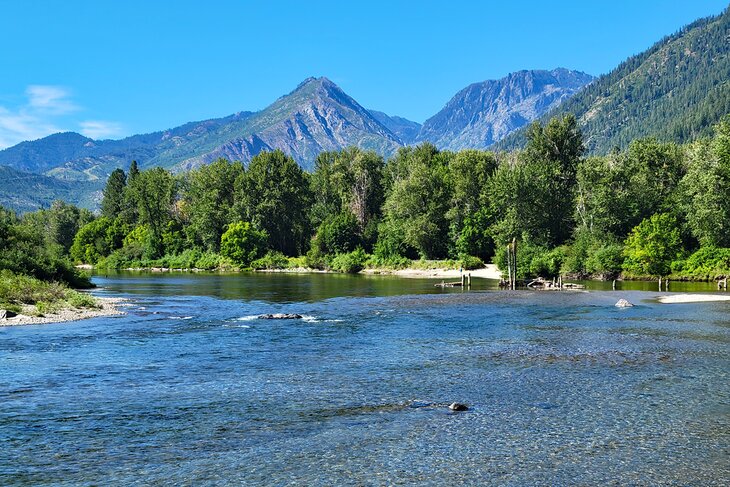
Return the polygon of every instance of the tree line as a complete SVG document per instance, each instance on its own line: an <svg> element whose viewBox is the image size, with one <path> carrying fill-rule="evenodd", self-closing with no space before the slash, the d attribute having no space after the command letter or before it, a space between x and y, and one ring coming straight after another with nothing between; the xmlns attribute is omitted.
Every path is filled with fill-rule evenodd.
<svg viewBox="0 0 730 487"><path fill-rule="evenodd" d="M519 277L568 275L609 278L675 275L706 280L730 271L730 117L716 126L712 136L687 145L660 142L652 138L635 140L624 150L586 158L583 137L572 114L529 126L526 149L509 153L474 150L440 151L429 143L403 148L387 160L371 151L352 148L319 154L312 173L304 172L294 160L280 151L259 153L246 165L221 159L183 174L174 174L159 167L140 171L134 161L126 172L119 168L109 176L98 217L58 202L50 209L13 218L26 227L49 227L45 219L57 219L60 209L77 213L51 237L59 255L68 255L75 262L107 267L237 268L306 267L354 272L364 267L404 267L416 259L448 259L471 268L489 260L503 265L506 244L514 238L520 241Z"/></svg>

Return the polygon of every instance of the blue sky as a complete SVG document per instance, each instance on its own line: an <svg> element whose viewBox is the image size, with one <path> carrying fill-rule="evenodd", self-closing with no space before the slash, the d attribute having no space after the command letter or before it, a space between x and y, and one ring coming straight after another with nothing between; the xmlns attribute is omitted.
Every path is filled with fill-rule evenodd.
<svg viewBox="0 0 730 487"><path fill-rule="evenodd" d="M62 130L74 130L95 138L113 138L169 128L190 121L223 116L242 110L260 110L310 76L327 76L367 108L373 108L421 122L438 111L456 91L475 81L499 78L515 70L565 67L599 75L697 18L720 13L727 5L726 0L560 1L405 2L372 0L367 2L199 1L84 1L0 0L0 67L0 148Z"/></svg>

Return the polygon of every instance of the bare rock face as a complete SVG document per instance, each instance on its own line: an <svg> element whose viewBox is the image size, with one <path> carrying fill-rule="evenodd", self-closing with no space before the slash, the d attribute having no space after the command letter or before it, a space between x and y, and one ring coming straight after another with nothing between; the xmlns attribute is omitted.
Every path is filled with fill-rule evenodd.
<svg viewBox="0 0 730 487"><path fill-rule="evenodd" d="M503 138L513 131L533 121L574 94L593 79L589 74L560 68L550 71L539 70L514 72L499 80L490 80L472 84L457 93L440 112L427 120L423 125L416 141L430 141L441 149L458 150L469 148L481 149L486 148Z"/></svg>
<svg viewBox="0 0 730 487"><path fill-rule="evenodd" d="M633 307L634 305L625 299L621 298L615 305L616 307L623 308Z"/></svg>
<svg viewBox="0 0 730 487"><path fill-rule="evenodd" d="M451 411L466 411L469 409L467 405L461 403L455 402L448 406Z"/></svg>

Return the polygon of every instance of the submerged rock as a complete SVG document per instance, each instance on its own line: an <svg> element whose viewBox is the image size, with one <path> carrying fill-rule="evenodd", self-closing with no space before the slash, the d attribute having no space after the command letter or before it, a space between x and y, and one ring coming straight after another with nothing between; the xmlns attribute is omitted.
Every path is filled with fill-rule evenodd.
<svg viewBox="0 0 730 487"><path fill-rule="evenodd" d="M276 314L263 314L258 316L258 319L302 319L302 315L296 314L278 313Z"/></svg>
<svg viewBox="0 0 730 487"><path fill-rule="evenodd" d="M633 307L634 305L625 299L621 298L615 305L616 307L625 308L629 307Z"/></svg>
<svg viewBox="0 0 730 487"><path fill-rule="evenodd" d="M468 406L464 404L456 402L455 402L450 405L449 404L449 409L453 411L464 411L468 410Z"/></svg>

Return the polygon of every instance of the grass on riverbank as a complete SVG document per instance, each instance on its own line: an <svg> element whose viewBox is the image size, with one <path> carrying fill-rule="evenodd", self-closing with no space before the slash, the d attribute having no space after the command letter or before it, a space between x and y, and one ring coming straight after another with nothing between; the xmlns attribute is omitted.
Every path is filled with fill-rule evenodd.
<svg viewBox="0 0 730 487"><path fill-rule="evenodd" d="M47 282L28 276L15 274L7 270L2 270L0 274L0 308L17 313L41 315L48 313L53 313L65 309L98 309L99 305L93 296L74 290L59 282Z"/></svg>

